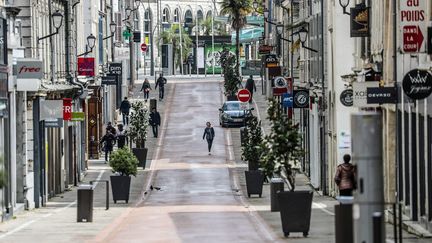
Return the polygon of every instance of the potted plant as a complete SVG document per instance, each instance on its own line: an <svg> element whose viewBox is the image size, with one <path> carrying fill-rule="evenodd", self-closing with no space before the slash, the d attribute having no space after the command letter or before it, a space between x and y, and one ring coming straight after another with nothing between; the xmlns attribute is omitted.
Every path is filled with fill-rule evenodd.
<svg viewBox="0 0 432 243"><path fill-rule="evenodd" d="M224 87L225 91L224 93L229 101L232 100L237 100L236 93L237 95L238 88L241 84L241 80L239 76L237 74L235 69L236 59L235 55L234 55L226 48L225 48L221 51L220 55L220 59L222 70L224 77Z"/></svg>
<svg viewBox="0 0 432 243"><path fill-rule="evenodd" d="M128 204L129 196L131 179L131 175L136 176L137 172L138 160L130 150L129 148L125 147L126 148L119 149L113 152L110 159L109 164L111 167L113 172L117 174L110 176L111 185L114 203L118 200L125 200Z"/></svg>
<svg viewBox="0 0 432 243"><path fill-rule="evenodd" d="M145 169L146 163L146 159L148 150L145 146L145 142L147 138L147 129L149 125L149 112L147 108L142 101L136 101L131 104L133 111L130 116L130 121L128 134L131 139L135 144L135 148L132 149L133 154L137 157L139 162L139 166Z"/></svg>
<svg viewBox="0 0 432 243"><path fill-rule="evenodd" d="M261 123L256 117L252 117L248 120L246 129L244 129L243 138L244 143L242 149L242 159L248 162L248 169L245 173L246 182L248 198L252 194L258 194L261 198L264 179L264 174L259 169L259 160L261 152L260 144L262 143L262 138Z"/></svg>
<svg viewBox="0 0 432 243"><path fill-rule="evenodd" d="M285 179L290 189L289 191L279 191L276 196L278 201L284 235L288 236L290 232L302 232L305 237L307 236L309 231L313 192L309 191L294 191L295 187L295 171L294 167L299 163L300 159L304 156L304 152L301 146L301 137L298 129L298 125L293 125L292 120L287 117L282 111L280 103L274 99L270 99L267 113L271 124L271 132L264 138L263 145L263 152L260 161L266 175L271 177L275 175Z"/></svg>

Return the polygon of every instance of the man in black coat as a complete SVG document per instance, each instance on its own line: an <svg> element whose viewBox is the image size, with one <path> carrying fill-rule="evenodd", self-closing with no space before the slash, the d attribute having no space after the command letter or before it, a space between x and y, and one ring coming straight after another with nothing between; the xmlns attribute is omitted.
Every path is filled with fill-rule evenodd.
<svg viewBox="0 0 432 243"><path fill-rule="evenodd" d="M164 96L164 86L167 82L166 78L164 78L162 72L156 82L155 86L155 90L159 85L159 99L160 101L163 100Z"/></svg>
<svg viewBox="0 0 432 243"><path fill-rule="evenodd" d="M110 155L113 150L113 147L116 141L116 140L115 136L111 133L110 129L106 129L106 134L101 138L100 143L101 144L103 144L102 150L105 152L105 164L108 160L108 155Z"/></svg>
<svg viewBox="0 0 432 243"><path fill-rule="evenodd" d="M251 94L251 96L249 102L250 103L252 103L253 92L256 91L256 86L252 75L250 75L249 79L247 79L245 87Z"/></svg>
<svg viewBox="0 0 432 243"><path fill-rule="evenodd" d="M131 105L126 96L123 101L122 101L120 106L120 110L122 114L123 122L124 125L128 125L129 121L129 116Z"/></svg>
<svg viewBox="0 0 432 243"><path fill-rule="evenodd" d="M160 126L161 119L160 116L159 111L158 113L155 107L153 107L151 112L150 114L150 118L149 122L152 127L153 134L156 139L158 135L158 126Z"/></svg>

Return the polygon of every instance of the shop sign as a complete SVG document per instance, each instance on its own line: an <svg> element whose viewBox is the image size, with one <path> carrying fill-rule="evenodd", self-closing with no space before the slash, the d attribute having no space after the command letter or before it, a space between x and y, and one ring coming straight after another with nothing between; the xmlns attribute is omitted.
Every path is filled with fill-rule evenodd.
<svg viewBox="0 0 432 243"><path fill-rule="evenodd" d="M282 95L282 103L283 107L288 108L292 108L293 106L293 97L292 93L285 93L283 94Z"/></svg>
<svg viewBox="0 0 432 243"><path fill-rule="evenodd" d="M42 61L38 60L26 59L19 59L14 67L14 74L16 75L17 79L42 79L44 75L44 73Z"/></svg>
<svg viewBox="0 0 432 243"><path fill-rule="evenodd" d="M400 12L399 14L400 18L400 23L402 42L402 51L406 53L410 53L425 52L425 47L423 33L427 33L427 25L428 21L427 17L428 1L420 0L399 0Z"/></svg>
<svg viewBox="0 0 432 243"><path fill-rule="evenodd" d="M7 57L8 59L7 50L8 50L7 43L7 23L6 19L2 18L0 18L0 64L7 64Z"/></svg>
<svg viewBox="0 0 432 243"><path fill-rule="evenodd" d="M426 70L413 69L404 76L402 84L403 89L405 94L412 99L417 100L424 99L428 97L432 92L432 77L431 73Z"/></svg>
<svg viewBox="0 0 432 243"><path fill-rule="evenodd" d="M356 107L374 107L378 106L374 104L368 104L367 101L367 88L375 87L379 87L379 82L375 81L373 82L353 82L353 106Z"/></svg>
<svg viewBox="0 0 432 243"><path fill-rule="evenodd" d="M307 90L295 90L293 93L294 108L308 108L309 106L309 91Z"/></svg>
<svg viewBox="0 0 432 243"><path fill-rule="evenodd" d="M266 67L270 68L268 67L277 67L279 63L278 60L277 56L274 54L267 54L265 57L264 62L266 66Z"/></svg>
<svg viewBox="0 0 432 243"><path fill-rule="evenodd" d="M63 120L67 121L71 120L72 106L72 99L70 98L64 98L63 101Z"/></svg>
<svg viewBox="0 0 432 243"><path fill-rule="evenodd" d="M284 77L280 76L274 78L274 86L278 88L283 88L288 87L288 82Z"/></svg>
<svg viewBox="0 0 432 243"><path fill-rule="evenodd" d="M281 96L283 94L288 92L288 90L285 86L285 88L273 88L273 96Z"/></svg>
<svg viewBox="0 0 432 243"><path fill-rule="evenodd" d="M108 75L117 75L121 76L122 74L122 63L109 63L108 68Z"/></svg>
<svg viewBox="0 0 432 243"><path fill-rule="evenodd" d="M141 32L139 31L134 31L133 34L133 41L136 42L141 42Z"/></svg>
<svg viewBox="0 0 432 243"><path fill-rule="evenodd" d="M258 50L259 54L269 54L273 49L273 47L268 45L263 45L259 46Z"/></svg>
<svg viewBox="0 0 432 243"><path fill-rule="evenodd" d="M85 119L85 113L83 112L72 112L71 115L71 121L84 121Z"/></svg>
<svg viewBox="0 0 432 243"><path fill-rule="evenodd" d="M353 106L353 91L352 89L348 89L343 91L342 92L340 96L340 100L343 105L349 107Z"/></svg>
<svg viewBox="0 0 432 243"><path fill-rule="evenodd" d="M380 87L376 88L367 88L367 103L370 104L389 104L387 103L393 104L397 102L397 91L396 87Z"/></svg>
<svg viewBox="0 0 432 243"><path fill-rule="evenodd" d="M45 120L44 123L45 127L58 128L63 127L63 119L61 118L56 118L58 119L53 119Z"/></svg>
<svg viewBox="0 0 432 243"><path fill-rule="evenodd" d="M117 85L117 77L115 76L103 76L102 79L101 84L104 85Z"/></svg>
<svg viewBox="0 0 432 243"><path fill-rule="evenodd" d="M0 73L0 99L8 99L8 77L7 73Z"/></svg>
<svg viewBox="0 0 432 243"><path fill-rule="evenodd" d="M369 17L369 8L364 4L357 4L355 8L351 8L350 10L351 14L350 13L351 21L351 37L368 37L370 32Z"/></svg>
<svg viewBox="0 0 432 243"><path fill-rule="evenodd" d="M93 57L81 57L79 58L78 59L78 75L83 76L95 76L95 58Z"/></svg>

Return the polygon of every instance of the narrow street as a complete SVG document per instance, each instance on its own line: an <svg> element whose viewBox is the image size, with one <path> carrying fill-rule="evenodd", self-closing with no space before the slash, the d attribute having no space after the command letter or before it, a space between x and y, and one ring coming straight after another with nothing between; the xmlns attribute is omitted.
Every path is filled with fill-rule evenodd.
<svg viewBox="0 0 432 243"><path fill-rule="evenodd" d="M175 84L173 95L163 102L168 102L162 127L159 145L155 154L156 158L153 162L154 175L152 185L162 189L150 191L147 199L138 207L130 211L124 219L109 226L110 230L106 231L97 237L97 241L104 242L127 242L143 240L147 242L265 242L269 240L265 236L265 230L260 228L252 219L248 212L238 199L229 170L227 160L228 153L225 132L219 127L217 110L221 105L222 100L220 88L220 83L191 81ZM215 127L215 139L211 155L207 155L207 145L202 136L206 121L210 121Z"/></svg>

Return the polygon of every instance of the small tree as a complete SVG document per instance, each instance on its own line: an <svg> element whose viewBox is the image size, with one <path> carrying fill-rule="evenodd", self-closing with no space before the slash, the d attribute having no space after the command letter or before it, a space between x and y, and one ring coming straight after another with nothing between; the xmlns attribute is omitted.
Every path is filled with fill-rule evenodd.
<svg viewBox="0 0 432 243"><path fill-rule="evenodd" d="M247 126L244 133L244 142L242 150L242 159L249 162L251 169L254 170L258 169L259 165L259 161L261 153L261 144L263 140L262 136L261 123L256 117L252 117L247 121Z"/></svg>
<svg viewBox="0 0 432 243"><path fill-rule="evenodd" d="M304 152L301 146L301 137L298 129L298 125L293 125L291 120L282 111L282 109L278 101L274 99L269 99L269 104L267 112L268 118L271 124L271 131L264 139L262 145L261 164L266 176L271 177L276 174L282 177L284 170L292 190L295 188L295 176L293 167L298 164L303 155L304 157Z"/></svg>
<svg viewBox="0 0 432 243"><path fill-rule="evenodd" d="M241 85L241 81L238 75L236 74L235 69L235 63L236 57L226 48L225 48L221 51L220 56L220 61L224 78L224 83L225 93L223 93L227 96L235 96L237 92L239 85Z"/></svg>
<svg viewBox="0 0 432 243"><path fill-rule="evenodd" d="M136 145L137 148L144 148L145 146L145 142L147 138L147 129L149 125L149 112L147 108L142 101L137 101L132 103L131 107L132 107L133 111L130 116L130 122L129 129L128 133L131 139Z"/></svg>
<svg viewBox="0 0 432 243"><path fill-rule="evenodd" d="M109 164L112 168L112 171L115 172L120 173L120 175L125 176L129 176L131 175L136 176L137 172L138 163L139 163L137 158L132 153L129 148L125 147L126 148L119 149L113 152L111 155L110 159Z"/></svg>

